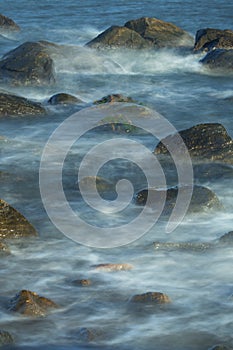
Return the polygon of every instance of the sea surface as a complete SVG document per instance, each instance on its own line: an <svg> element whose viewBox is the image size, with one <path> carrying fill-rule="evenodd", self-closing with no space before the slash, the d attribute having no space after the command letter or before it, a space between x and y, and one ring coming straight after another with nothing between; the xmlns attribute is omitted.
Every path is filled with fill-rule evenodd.
<svg viewBox="0 0 233 350"><path fill-rule="evenodd" d="M145 148L152 153L158 141L153 133L153 124L149 133L141 132L136 133L89 130L78 139L71 139L82 132L85 118L101 116L101 107L93 106L93 102L109 94L118 93L131 97L138 102L137 111L144 108L151 113L159 113L170 128L180 130L205 122L222 123L233 138L232 116L233 101L227 98L233 96L232 75L215 73L201 66L199 61L204 55L170 49L145 52L132 52L125 50L101 53L85 48L85 44L111 25L123 25L129 20L144 16L153 17L173 23L189 32L194 38L197 30L204 28L232 29L233 4L225 0L149 1L118 0L100 1L88 0L84 2L72 0L60 1L9 0L1 2L1 13L13 19L21 28L21 32L0 38L0 56L24 42L45 40L72 48L64 57L55 59L56 85L40 87L15 87L3 85L0 88L43 103L50 112L45 116L4 118L0 120L1 186L1 197L20 211L35 227L39 234L39 239L21 240L8 243L13 254L0 260L0 328L8 331L14 336L16 345L12 349L52 349L191 350L207 350L219 343L233 346L232 326L233 298L233 246L215 247L216 240L233 229L233 205L232 166L226 166L224 171L218 170L210 176L201 173L193 181L214 190L225 210L186 215L173 232L167 233L166 228L168 218L161 218L144 235L126 228L123 233L126 240L116 239L117 228L138 216L139 210L132 200L126 208L115 212L105 196L100 213L81 201L77 183L80 160L93 148L103 144L106 148L96 150L98 155L110 151L114 160L95 170L96 174L116 183L120 178L132 183L134 193L146 185L145 177L137 163L147 155ZM50 219L42 201L39 183L39 171L44 148L51 135L75 113L77 113L76 122L67 135L64 131L64 145L68 147L62 174L65 197L71 208L77 211L82 219L97 228L106 227L111 232L99 244L95 234L81 226L63 226L65 234ZM28 289L55 301L61 307L44 318L34 319L10 313L5 305L21 289ZM152 291L163 292L173 301L164 308L145 305L136 308L129 302L133 295ZM154 241L172 242L213 243L213 249L154 249ZM59 92L71 93L84 102L75 106L50 106L47 102L52 95ZM92 266L100 263L126 263L134 265L131 271L106 272L97 270ZM48 148L51 171L57 164L63 151L50 143ZM60 217L60 221L68 221L55 189L52 208ZM79 287L71 282L83 278L91 279L92 283L89 287ZM105 118L114 116L113 107L105 110ZM53 177L48 178L48 194L53 188ZM176 177L168 180L168 185L176 185ZM137 151L135 143L141 143L145 146ZM147 170L153 178L152 167L148 164ZM126 158L136 154L132 164ZM96 159L96 167L102 162ZM108 139L114 143L104 144Z"/></svg>

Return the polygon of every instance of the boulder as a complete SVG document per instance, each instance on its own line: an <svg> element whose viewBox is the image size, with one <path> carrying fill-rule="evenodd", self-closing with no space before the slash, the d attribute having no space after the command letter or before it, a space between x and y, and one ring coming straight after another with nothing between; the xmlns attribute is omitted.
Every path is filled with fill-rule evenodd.
<svg viewBox="0 0 233 350"><path fill-rule="evenodd" d="M113 94L102 97L100 100L98 100L94 101L93 104L99 105L97 104L112 103L116 102L131 103L137 103L131 97L125 96L121 94Z"/></svg>
<svg viewBox="0 0 233 350"><path fill-rule="evenodd" d="M0 239L8 239L24 237L30 237L37 236L37 233L35 229L21 213L20 213L6 202L5 201L0 199Z"/></svg>
<svg viewBox="0 0 233 350"><path fill-rule="evenodd" d="M0 347L5 346L12 345L14 342L14 340L12 336L9 332L2 330L0 330ZM7 348L9 349L8 346Z"/></svg>
<svg viewBox="0 0 233 350"><path fill-rule="evenodd" d="M75 104L82 103L82 101L76 97L72 95L65 93L60 93L53 95L48 101L48 103L53 105L62 104L66 105L67 104Z"/></svg>
<svg viewBox="0 0 233 350"><path fill-rule="evenodd" d="M11 300L9 310L12 311L17 312L23 315L28 316L36 316L40 317L46 315L50 309L53 309L58 307L58 305L51 300L40 296L34 292L32 292L28 290L22 290Z"/></svg>
<svg viewBox="0 0 233 350"><path fill-rule="evenodd" d="M6 31L19 31L20 29L20 28L12 19L5 16L1 14L0 15L0 32L1 30Z"/></svg>
<svg viewBox="0 0 233 350"><path fill-rule="evenodd" d="M46 114L46 109L39 103L31 101L26 98L19 96L6 93L1 93L0 91L0 117L10 116L31 115Z"/></svg>
<svg viewBox="0 0 233 350"><path fill-rule="evenodd" d="M130 300L131 302L138 303L144 303L155 304L159 305L166 304L171 302L170 298L165 294L160 292L146 292L148 293L138 294L133 296Z"/></svg>
<svg viewBox="0 0 233 350"><path fill-rule="evenodd" d="M128 21L124 26L132 30L133 30L139 34L148 42L154 47L158 48L169 47L176 47L192 45L193 41L192 36L182 29L175 25L171 23L167 22L154 18L143 17L138 19Z"/></svg>
<svg viewBox="0 0 233 350"><path fill-rule="evenodd" d="M96 270L99 271L107 272L122 271L127 271L133 269L133 266L131 264L125 263L106 263L104 264L100 264L91 266Z"/></svg>
<svg viewBox="0 0 233 350"><path fill-rule="evenodd" d="M203 160L223 162L231 164L233 163L233 143L232 139L227 132L223 125L218 123L207 123L205 124L199 124L187 129L180 131L179 134L182 138L192 159L200 161ZM169 154L168 150L165 146L169 144L172 145L176 148L176 153L179 152L179 145L177 145L177 139L176 134L168 136L160 141L154 151L155 155Z"/></svg>
<svg viewBox="0 0 233 350"><path fill-rule="evenodd" d="M150 189L145 189L138 192L135 199L136 204L141 205L145 205L147 201L148 195L149 190L151 196L149 206L154 207L166 196L166 200L165 205L163 211L163 215L168 215L175 206L178 193L178 190L183 188L181 187L173 187L166 190L157 190L152 188ZM208 209L222 209L222 206L218 198L214 192L207 188L199 185L193 185L193 191L190 204L188 210L189 213L196 213L201 212Z"/></svg>
<svg viewBox="0 0 233 350"><path fill-rule="evenodd" d="M138 19L129 21L123 26L112 26L88 43L87 46L94 48L117 48L122 47L130 49L143 49L154 48L175 47L188 46L193 44L193 38L185 31L171 23L165 22L156 18L143 17Z"/></svg>
<svg viewBox="0 0 233 350"><path fill-rule="evenodd" d="M89 48L102 49L106 48L111 49L119 48L121 47L131 49L145 49L151 47L150 43L144 39L136 32L125 27L112 26L92 40L86 44Z"/></svg>
<svg viewBox="0 0 233 350"><path fill-rule="evenodd" d="M233 31L231 30L224 30L209 28L205 28L197 31L195 39L194 50L194 52L201 51L207 52L212 50L215 49L233 49Z"/></svg>
<svg viewBox="0 0 233 350"><path fill-rule="evenodd" d="M214 69L221 72L222 71L227 71L225 70L232 72L233 70L233 49L228 50L224 49L218 49L208 52L204 58L200 60L200 64L201 63L205 66L211 69Z"/></svg>
<svg viewBox="0 0 233 350"><path fill-rule="evenodd" d="M38 42L26 42L19 46L15 49L7 53L0 62L0 81L6 82L10 83L14 85L47 85L55 82L53 63L52 57L50 57L48 45Z"/></svg>

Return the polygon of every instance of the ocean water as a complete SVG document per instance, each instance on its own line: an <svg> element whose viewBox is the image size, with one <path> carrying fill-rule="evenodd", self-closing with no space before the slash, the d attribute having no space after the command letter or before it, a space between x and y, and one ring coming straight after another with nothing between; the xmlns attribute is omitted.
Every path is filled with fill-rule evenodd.
<svg viewBox="0 0 233 350"><path fill-rule="evenodd" d="M159 188L166 185L158 164L154 164L150 157L161 135L166 135L169 130L181 130L199 123L209 122L222 123L233 138L232 114L233 106L229 97L233 96L232 76L228 74L216 74L201 66L199 60L204 55L168 49L137 53L124 50L102 53L83 47L86 43L111 25L123 25L126 21L144 16L154 17L171 22L188 31L194 38L197 30L203 28L233 29L232 21L233 5L228 1L131 1L105 2L90 0L83 2L73 0L59 1L9 0L1 3L1 13L15 20L21 27L21 32L0 38L0 56L26 41L46 40L66 46L66 55L54 59L57 81L54 86L39 87L15 87L3 85L0 88L42 103L50 110L47 116L4 118L0 120L1 166L1 197L23 213L39 232L39 239L9 242L12 255L0 260L0 328L11 332L15 339L14 349L109 349L207 350L219 342L233 346L232 331L232 303L233 283L232 274L233 250L232 246L200 250L155 249L152 242L186 242L215 244L217 239L233 229L232 167L216 169L215 175L209 177L200 172L195 182L206 186L215 192L224 206L224 210L185 216L173 232L167 233L166 229L169 218L161 218L144 235L139 233L151 216L150 211L135 225L120 229L143 212L132 201L133 193L145 187L147 175ZM113 198L86 197L98 210L91 209L80 197L77 184L80 160L95 148L94 158L86 158L87 175L101 175L115 184L120 179L127 179L118 186L123 197L114 192ZM21 289L28 289L54 300L61 307L43 319L33 319L10 313L6 303ZM89 130L91 126L96 126L102 117L111 117L122 112L144 130L120 133L108 131ZM133 308L129 301L133 295L151 291L164 292L173 302L165 308L152 308L147 305ZM93 101L111 93L120 93L136 100L138 105L107 107L93 106ZM49 106L46 101L57 92L68 92L80 98L84 103L74 106ZM128 263L133 265L133 270L108 273L95 270L92 265L102 263ZM82 220L95 227L94 231L80 223L71 226L62 198L79 214ZM92 285L88 287L76 287L71 281L82 278L92 279ZM56 176L60 176L64 191L64 198L58 195ZM54 196L49 219L46 197L47 193ZM173 172L166 182L172 185L179 182ZM95 335L89 340L82 329L89 329ZM106 226L107 232L98 242L98 233ZM161 117L159 131L153 132L158 121L156 111ZM67 149L61 174L59 168L63 153ZM45 186L42 201L39 180ZM38 177L42 160L42 178ZM141 112L145 119L135 119ZM114 159L104 164L105 157ZM76 112L72 125L68 122ZM59 135L59 126L64 127ZM126 198L129 204L125 208ZM148 157L148 162L141 162Z"/></svg>

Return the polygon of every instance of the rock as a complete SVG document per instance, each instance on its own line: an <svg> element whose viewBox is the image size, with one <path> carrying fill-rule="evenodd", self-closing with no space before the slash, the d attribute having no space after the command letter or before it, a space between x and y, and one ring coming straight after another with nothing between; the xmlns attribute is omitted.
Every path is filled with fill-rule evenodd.
<svg viewBox="0 0 233 350"><path fill-rule="evenodd" d="M10 83L14 85L47 85L55 82L53 63L53 61L49 54L48 45L38 42L26 42L19 46L15 49L7 53L0 62L0 80Z"/></svg>
<svg viewBox="0 0 233 350"><path fill-rule="evenodd" d="M6 93L1 93L0 91L0 117L10 116L31 115L46 114L46 109L39 103L31 101L23 97Z"/></svg>
<svg viewBox="0 0 233 350"><path fill-rule="evenodd" d="M10 250L6 244L0 241L0 257L3 256L9 255L10 254Z"/></svg>
<svg viewBox="0 0 233 350"><path fill-rule="evenodd" d="M97 335L96 331L95 330L84 327L81 328L77 330L77 334L76 334L78 339L85 342L90 342L95 340Z"/></svg>
<svg viewBox="0 0 233 350"><path fill-rule="evenodd" d="M176 199L178 194L178 189L182 189L182 187L173 187L166 190L146 189L142 190L137 193L135 200L136 204L141 205L145 205L147 200L148 195L148 191L150 191L151 197L151 201L148 205L155 208L157 204L166 196L166 202L163 211L163 215L168 215L174 207L176 203ZM188 210L189 213L193 213L200 212L207 209L222 209L222 206L217 196L209 189L205 187L197 185L193 185L193 191L191 201Z"/></svg>
<svg viewBox="0 0 233 350"><path fill-rule="evenodd" d="M171 303L171 301L169 297L166 294L158 292L149 292L145 293L136 295L133 296L130 301L136 303L147 303L151 304L151 303L160 305L163 304Z"/></svg>
<svg viewBox="0 0 233 350"><path fill-rule="evenodd" d="M112 94L103 97L99 100L94 101L93 104L113 103L116 102L133 103L137 103L131 97L125 96L121 94Z"/></svg>
<svg viewBox="0 0 233 350"><path fill-rule="evenodd" d="M153 48L174 47L178 47L192 45L194 39L185 31L173 24L154 18L143 17L135 20L128 21L123 27L119 26L112 26L88 43L87 46L94 48L117 48L122 47L130 49L142 49Z"/></svg>
<svg viewBox="0 0 233 350"><path fill-rule="evenodd" d="M37 233L35 229L28 221L25 217L3 200L0 200L0 239L8 239L24 237L28 237L37 236Z"/></svg>
<svg viewBox="0 0 233 350"><path fill-rule="evenodd" d="M220 161L232 164L233 162L233 143L232 139L228 134L226 130L222 124L216 123L207 123L205 124L199 124L192 127L188 129L180 131L179 134L182 138L186 146L188 151L191 158L199 161L202 160ZM179 146L177 143L176 134L170 135L160 141L153 152L157 155L164 154L168 154L168 151L166 147L167 144L173 145L174 149L176 146L176 152L179 152Z"/></svg>
<svg viewBox="0 0 233 350"><path fill-rule="evenodd" d="M82 178L78 183L78 188L80 188L80 186L87 192L91 192L95 191L96 188L99 193L101 193L111 191L113 191L115 188L113 183L106 179L99 176L89 176Z"/></svg>
<svg viewBox="0 0 233 350"><path fill-rule="evenodd" d="M227 233L220 237L219 242L219 243L224 244L232 244L233 242L233 231L231 231Z"/></svg>
<svg viewBox="0 0 233 350"><path fill-rule="evenodd" d="M54 95L48 100L48 104L49 103L53 105L62 104L75 104L82 103L82 101L76 97L72 95L65 93L59 93Z"/></svg>
<svg viewBox="0 0 233 350"><path fill-rule="evenodd" d="M169 47L177 47L190 45L194 42L192 36L182 29L171 23L167 22L154 18L143 17L135 20L128 21L125 25L128 28L137 32L147 41L154 47L158 48Z"/></svg>
<svg viewBox="0 0 233 350"><path fill-rule="evenodd" d="M51 300L40 296L34 292L32 292L28 290L22 290L11 300L10 307L10 311L18 312L19 313L26 316L45 316L51 308L52 309L56 308L59 306Z"/></svg>
<svg viewBox="0 0 233 350"><path fill-rule="evenodd" d="M127 271L132 269L134 267L130 264L124 263L123 264L119 263L114 263L116 264L110 263L107 263L103 264L93 265L92 267L99 271L107 272L120 271Z"/></svg>
<svg viewBox="0 0 233 350"><path fill-rule="evenodd" d="M139 34L134 31L127 28L126 27L112 26L92 40L86 44L89 48L102 49L106 48L110 49L121 48L121 47L131 49L145 49L151 47L150 43L143 39Z"/></svg>
<svg viewBox="0 0 233 350"><path fill-rule="evenodd" d="M233 49L233 31L231 30L224 30L209 28L205 28L197 31L195 39L194 50L195 51L203 51L207 52L210 51L214 49Z"/></svg>
<svg viewBox="0 0 233 350"><path fill-rule="evenodd" d="M20 27L11 19L1 14L0 15L0 32L1 30L6 31L19 31L20 29Z"/></svg>
<svg viewBox="0 0 233 350"><path fill-rule="evenodd" d="M205 66L209 67L208 68L217 70L221 72L227 70L232 71L233 69L233 49L229 50L221 49L217 49L209 52L206 55L200 62L201 63Z"/></svg>
<svg viewBox="0 0 233 350"><path fill-rule="evenodd" d="M91 280L89 279L77 279L79 280L75 280L71 283L74 284L72 285L84 287L89 286L92 284Z"/></svg>
<svg viewBox="0 0 233 350"><path fill-rule="evenodd" d="M162 250L171 251L175 250L184 251L190 251L201 252L211 248L215 246L214 245L210 243L200 243L182 242L154 242L153 245L156 250Z"/></svg>
<svg viewBox="0 0 233 350"><path fill-rule="evenodd" d="M14 340L12 336L9 332L2 330L0 330L0 348L1 346L10 345L14 343Z"/></svg>

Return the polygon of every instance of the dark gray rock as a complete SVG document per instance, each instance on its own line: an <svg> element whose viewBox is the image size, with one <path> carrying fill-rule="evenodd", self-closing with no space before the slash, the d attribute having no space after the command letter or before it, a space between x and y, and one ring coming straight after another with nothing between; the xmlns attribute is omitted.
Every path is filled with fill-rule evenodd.
<svg viewBox="0 0 233 350"><path fill-rule="evenodd" d="M233 71L233 49L229 50L221 49L217 49L209 52L206 55L200 62L201 63L211 69L213 69L221 72L222 71Z"/></svg>
<svg viewBox="0 0 233 350"><path fill-rule="evenodd" d="M224 244L232 244L233 242L233 231L231 231L227 233L220 237L219 242L219 243Z"/></svg>
<svg viewBox="0 0 233 350"><path fill-rule="evenodd" d="M31 101L23 97L6 93L1 93L0 91L0 117L11 116L31 115L46 114L46 109L39 103Z"/></svg>
<svg viewBox="0 0 233 350"><path fill-rule="evenodd" d="M223 125L216 123L207 123L205 124L199 124L192 127L188 129L180 131L179 134L182 138L186 146L189 153L190 157L199 161L208 160L228 163L233 165L233 143L232 139L227 132ZM160 141L154 151L155 155L169 154L168 150L166 146L169 144L176 148L176 152L179 152L179 146L177 143L177 139L176 134L168 136Z"/></svg>
<svg viewBox="0 0 233 350"><path fill-rule="evenodd" d="M231 30L224 30L209 28L205 28L197 31L195 39L194 50L195 51L206 51L204 52L210 51L214 49L233 49L233 31Z"/></svg>
<svg viewBox="0 0 233 350"><path fill-rule="evenodd" d="M41 42L26 42L21 45L15 49L6 54L0 62L0 80L10 83L14 85L47 85L55 82L53 63L53 61L49 53L48 45Z"/></svg>
<svg viewBox="0 0 233 350"><path fill-rule="evenodd" d="M29 291L30 290L22 290L11 300L9 310L12 311L17 312L23 315L28 316L34 316L38 317L45 316L51 308L52 309L56 308L59 306L51 300L44 297L39 296L37 293Z"/></svg>
<svg viewBox="0 0 233 350"><path fill-rule="evenodd" d="M166 202L164 207L163 214L164 215L170 214L171 211L175 206L178 193L178 187L173 187L166 190L146 189L142 190L137 193L135 200L136 204L141 205L145 205L147 201L148 195L148 191L150 191L150 202L148 205L156 208L156 205L161 202L162 198L166 197ZM222 209L222 206L218 198L214 192L207 188L202 186L194 185L193 187L193 191L190 204L188 210L189 213L196 213L201 212L208 209Z"/></svg>
<svg viewBox="0 0 233 350"><path fill-rule="evenodd" d="M10 345L14 343L14 340L12 336L9 332L2 330L0 330L0 347ZM9 349L8 346L7 348Z"/></svg>
<svg viewBox="0 0 233 350"><path fill-rule="evenodd" d="M20 28L12 19L1 14L0 15L0 32L1 30L6 31L19 31L20 29Z"/></svg>
<svg viewBox="0 0 233 350"><path fill-rule="evenodd" d="M129 21L123 26L112 26L88 43L87 46L94 48L117 48L122 47L130 49L144 49L153 48L174 47L191 46L193 43L193 39L187 32L173 24L154 18L144 17L138 19Z"/></svg>
<svg viewBox="0 0 233 350"><path fill-rule="evenodd" d="M30 237L37 236L37 233L34 227L30 224L26 218L15 209L6 202L5 201L0 199L0 239L8 239L24 237Z"/></svg>
<svg viewBox="0 0 233 350"><path fill-rule="evenodd" d="M72 95L65 93L60 93L53 95L48 101L48 103L54 105L61 104L65 105L66 104L75 104L82 103L82 101L76 97Z"/></svg>

